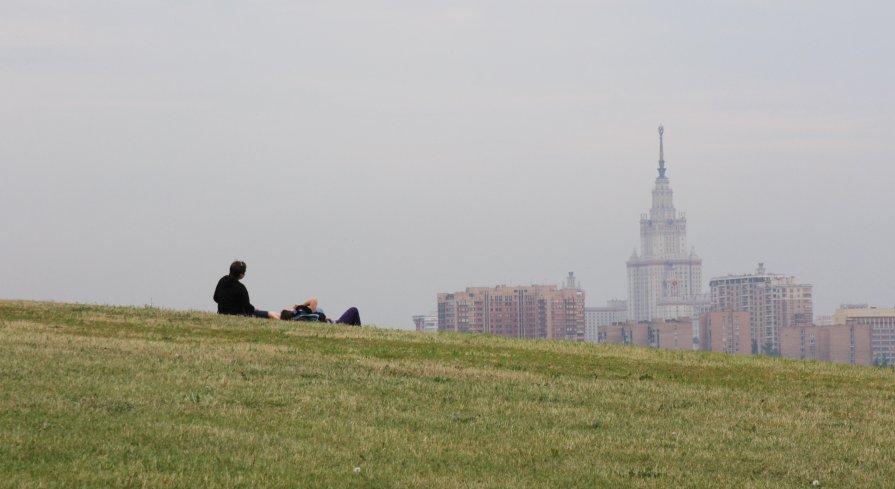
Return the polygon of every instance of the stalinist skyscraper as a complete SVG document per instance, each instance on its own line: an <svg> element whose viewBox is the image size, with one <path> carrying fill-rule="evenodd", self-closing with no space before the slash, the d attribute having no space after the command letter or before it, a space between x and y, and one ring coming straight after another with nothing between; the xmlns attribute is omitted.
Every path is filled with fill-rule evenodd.
<svg viewBox="0 0 895 489"><path fill-rule="evenodd" d="M652 195L652 206L648 215L642 213L640 223L641 249L639 256L636 250L627 262L628 282L628 319L635 321L696 317L694 308L701 292L701 259L687 246L686 233L686 219L683 213L678 213L673 204L673 194L665 168L663 139L664 129L660 124L659 129L659 160L658 175Z"/></svg>

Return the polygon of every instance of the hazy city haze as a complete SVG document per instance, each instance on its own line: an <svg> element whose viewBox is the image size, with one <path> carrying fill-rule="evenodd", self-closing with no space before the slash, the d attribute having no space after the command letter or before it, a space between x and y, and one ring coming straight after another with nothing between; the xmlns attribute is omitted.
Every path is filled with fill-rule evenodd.
<svg viewBox="0 0 895 489"><path fill-rule="evenodd" d="M665 159L677 209L687 214L687 239L702 259L703 291L714 275L752 273L758 263L814 286L814 314L829 314L843 301L895 306L895 192L895 93L895 36L890 26L895 10L891 2L638 2L36 2L0 1L0 205L2 269L0 297L215 310L211 292L234 258L248 262L246 284L256 307L278 309L315 294L330 315L356 304L365 323L411 328L410 316L434 310L437 294L475 285L559 283L574 270L592 306L627 296L626 261L639 243L639 217L648 210L658 162L658 123L665 125Z"/></svg>

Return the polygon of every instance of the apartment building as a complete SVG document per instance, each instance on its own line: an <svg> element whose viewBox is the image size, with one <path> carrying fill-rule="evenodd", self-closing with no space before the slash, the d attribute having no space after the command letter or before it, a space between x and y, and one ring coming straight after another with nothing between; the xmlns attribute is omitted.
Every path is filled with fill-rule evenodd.
<svg viewBox="0 0 895 489"><path fill-rule="evenodd" d="M742 354L752 354L752 344L751 313L740 311L727 311L725 312L710 312L700 316L699 326L700 330L699 338L700 350L709 351Z"/></svg>
<svg viewBox="0 0 895 489"><path fill-rule="evenodd" d="M836 330L833 326L818 326L810 325L806 326L785 327L781 331L781 340L780 355L784 357L806 360L831 361L831 352L832 340L835 336Z"/></svg>
<svg viewBox="0 0 895 489"><path fill-rule="evenodd" d="M585 341L597 343L602 342L606 342L606 332L604 327L613 324L625 323L627 316L627 301L623 300L609 300L605 307L585 307Z"/></svg>
<svg viewBox="0 0 895 489"><path fill-rule="evenodd" d="M469 287L460 292L438 294L438 331L474 333L485 333L511 337L559 339L581 341L585 340L584 291L577 288L566 288L560 289L553 285L510 286L502 285L494 287Z"/></svg>
<svg viewBox="0 0 895 489"><path fill-rule="evenodd" d="M709 284L710 290L712 312L750 312L750 325L752 340L751 353L775 354L780 352L780 336L782 328L788 327L811 326L813 318L812 286L808 284L798 284L794 277L769 273L765 270L764 264L760 263L754 274L724 276L711 279Z"/></svg>
<svg viewBox="0 0 895 489"><path fill-rule="evenodd" d="M855 307L839 308L833 315L834 327L840 328L835 341L831 340L835 345L834 353L831 352L831 357L835 356L834 361L841 361L854 364L895 366L895 308Z"/></svg>
<svg viewBox="0 0 895 489"><path fill-rule="evenodd" d="M632 321L625 323L615 323L601 327L604 340L600 343L609 343L630 345L655 348L683 350L694 350L693 337L693 327L689 317L672 320L640 321L636 322Z"/></svg>

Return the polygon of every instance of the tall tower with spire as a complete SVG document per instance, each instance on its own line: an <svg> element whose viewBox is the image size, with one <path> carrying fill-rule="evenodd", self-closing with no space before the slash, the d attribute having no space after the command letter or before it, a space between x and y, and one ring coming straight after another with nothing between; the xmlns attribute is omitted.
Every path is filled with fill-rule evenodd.
<svg viewBox="0 0 895 489"><path fill-rule="evenodd" d="M683 213L677 213L673 203L673 193L666 172L664 156L664 129L661 124L658 129L659 135L659 161L658 174L652 194L652 205L648 214L641 214L640 227L641 246L639 255L636 249L627 263L628 281L628 320L645 321L658 319L693 318L697 315L696 305L701 299L701 260L692 249L688 249L686 237L686 218Z"/></svg>

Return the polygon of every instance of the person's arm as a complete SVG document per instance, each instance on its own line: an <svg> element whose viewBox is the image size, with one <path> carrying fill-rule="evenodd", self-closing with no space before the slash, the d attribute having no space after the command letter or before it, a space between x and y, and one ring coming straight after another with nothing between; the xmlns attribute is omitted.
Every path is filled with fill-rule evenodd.
<svg viewBox="0 0 895 489"><path fill-rule="evenodd" d="M294 308L298 308L304 306L310 309L312 313L316 313L318 304L318 301L316 297L313 297L300 304L295 304Z"/></svg>
<svg viewBox="0 0 895 489"><path fill-rule="evenodd" d="M240 292L240 303L243 304L243 309L246 314L251 314L255 312L255 308L250 302L249 295L244 285L240 284L242 285L242 289Z"/></svg>

